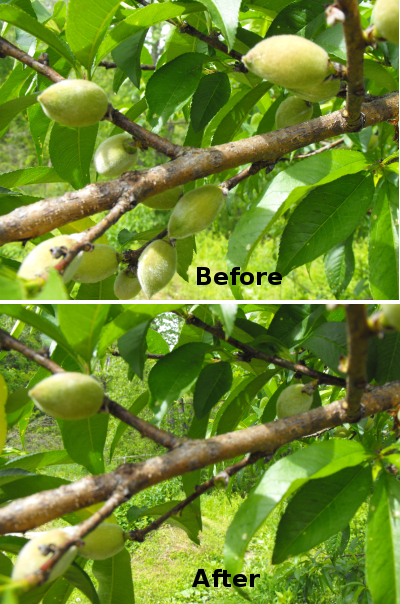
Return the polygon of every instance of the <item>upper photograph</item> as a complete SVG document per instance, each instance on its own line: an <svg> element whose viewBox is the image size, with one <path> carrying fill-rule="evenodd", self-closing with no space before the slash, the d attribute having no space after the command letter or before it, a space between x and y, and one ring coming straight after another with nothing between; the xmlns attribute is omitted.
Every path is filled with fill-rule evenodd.
<svg viewBox="0 0 400 604"><path fill-rule="evenodd" d="M399 0L337 0L330 5L321 0L224 0L148 2L144 0L33 0L0 0L0 298L8 300L364 300L399 300L398 199L398 86Z"/></svg>

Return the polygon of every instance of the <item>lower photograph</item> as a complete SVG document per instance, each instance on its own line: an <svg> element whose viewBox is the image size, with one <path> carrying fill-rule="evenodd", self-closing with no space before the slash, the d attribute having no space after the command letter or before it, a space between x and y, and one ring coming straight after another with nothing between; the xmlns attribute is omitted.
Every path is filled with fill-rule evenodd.
<svg viewBox="0 0 400 604"><path fill-rule="evenodd" d="M239 604L245 600L275 604L399 604L400 595L400 304L231 304L0 304L0 600L2 604Z"/></svg>

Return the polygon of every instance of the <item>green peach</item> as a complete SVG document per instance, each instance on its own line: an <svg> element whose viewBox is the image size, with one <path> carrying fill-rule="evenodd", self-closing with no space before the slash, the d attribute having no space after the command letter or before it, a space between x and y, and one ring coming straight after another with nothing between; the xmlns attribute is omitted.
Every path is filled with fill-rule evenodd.
<svg viewBox="0 0 400 604"><path fill-rule="evenodd" d="M289 386L282 391L277 402L277 417L280 419L291 416L308 411L312 407L313 396L303 392L304 384L298 383L300 384L294 384Z"/></svg>
<svg viewBox="0 0 400 604"><path fill-rule="evenodd" d="M44 563L52 557L53 553L51 552L45 555L40 551L39 546L45 545L58 547L63 546L69 538L68 534L62 529L54 529L44 533L40 534L29 541L22 548L19 553L12 572L12 579L17 580L22 579L26 576L39 570ZM67 569L73 560L77 552L77 546L72 546L55 565L50 574L49 581L53 581L62 575Z"/></svg>
<svg viewBox="0 0 400 604"><path fill-rule="evenodd" d="M276 35L265 39L252 48L242 59L246 67L255 74L277 85L287 88L294 88L298 89L319 84L329 75L329 57L326 51L315 43L300 36L292 35Z"/></svg>
<svg viewBox="0 0 400 604"><path fill-rule="evenodd" d="M381 304L381 307L383 323L385 325L391 326L400 331L400 303L395 304Z"/></svg>
<svg viewBox="0 0 400 604"><path fill-rule="evenodd" d="M123 271L117 275L114 284L114 293L118 299L123 300L128 300L133 298L140 292L141 288L140 282L137 277L130 272Z"/></svg>
<svg viewBox="0 0 400 604"><path fill-rule="evenodd" d="M102 142L97 149L94 156L94 162L96 171L100 174L107 177L117 177L129 170L136 164L138 153L137 148L131 147L124 143L128 141L132 141L132 137L127 133L122 133L111 137Z"/></svg>
<svg viewBox="0 0 400 604"><path fill-rule="evenodd" d="M313 86L309 86L299 89L289 89L289 92L295 96L304 100L313 103L318 102L323 102L328 100L336 96L339 91L340 87L340 82L337 78L336 80L328 80L321 83Z"/></svg>
<svg viewBox="0 0 400 604"><path fill-rule="evenodd" d="M201 231L211 225L224 205L224 196L221 189L217 186L213 185L204 185L185 194L177 203L171 215L168 226L168 234L170 238L177 239L182 239Z"/></svg>
<svg viewBox="0 0 400 604"><path fill-rule="evenodd" d="M120 259L119 255L112 246L104 244L95 244L93 250L89 252L83 252L82 260L78 269L73 275L72 280L82 283L93 283L101 281L114 274L117 270Z"/></svg>
<svg viewBox="0 0 400 604"><path fill-rule="evenodd" d="M146 199L142 203L147 206L159 210L168 210L174 208L183 193L183 186L180 186L170 189Z"/></svg>
<svg viewBox="0 0 400 604"><path fill-rule="evenodd" d="M291 126L307 121L312 118L313 108L307 102L299 98L293 96L284 100L279 107L276 113L276 125L277 129L285 128Z"/></svg>
<svg viewBox="0 0 400 604"><path fill-rule="evenodd" d="M123 549L125 545L125 534L123 530L118 524L104 522L90 533L83 537L84 546L79 549L79 553L81 556L95 560L103 560L115 555Z"/></svg>
<svg viewBox="0 0 400 604"><path fill-rule="evenodd" d="M89 417L97 413L102 404L104 396L104 390L100 383L90 376L76 372L61 372L53 375L43 380L34 386L28 393L38 408L44 412L56 418L67 420L77 420Z"/></svg>
<svg viewBox="0 0 400 604"><path fill-rule="evenodd" d="M76 241L66 235L60 235L44 241L37 245L26 257L21 264L18 271L18 276L29 280L37 278L41 276L60 262L62 257L56 258L52 255L51 250L57 247L63 248L67 251L76 244ZM82 260L82 254L78 254L72 261L64 273L63 278L64 282L68 282L79 267Z"/></svg>
<svg viewBox="0 0 400 604"><path fill-rule="evenodd" d="M176 271L177 263L177 253L175 248L165 241L161 240L156 240L151 243L144 251L139 258L137 275L141 286L145 294L149 299L159 291L165 287L173 277Z"/></svg>
<svg viewBox="0 0 400 604"><path fill-rule="evenodd" d="M108 102L106 94L103 89L93 82L81 79L67 79L50 86L43 91L38 98L44 112L51 119L66 126L75 127L83 127L92 125L98 123L104 116L108 108Z"/></svg>
<svg viewBox="0 0 400 604"><path fill-rule="evenodd" d="M399 0L377 0L372 13L372 19L375 25L376 35L398 45L399 43Z"/></svg>

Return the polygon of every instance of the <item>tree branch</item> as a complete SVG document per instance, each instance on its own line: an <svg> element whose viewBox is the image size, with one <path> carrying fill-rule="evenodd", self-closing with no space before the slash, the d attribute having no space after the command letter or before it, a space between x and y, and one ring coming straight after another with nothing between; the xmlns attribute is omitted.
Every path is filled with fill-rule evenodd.
<svg viewBox="0 0 400 604"><path fill-rule="evenodd" d="M66 193L60 197L52 198L21 207L0 218L0 245L13 241L23 241L46 233L58 227L113 207L124 191L129 191L138 202L174 187L245 164L266 161L271 164L284 155L307 145L352 131L341 110L300 124L261 135L204 149L185 149L181 156L174 160L143 171L131 171L112 181L103 183L93 183L80 190ZM362 106L366 119L365 126L373 125L396 117L398 110L398 92L393 92Z"/></svg>
<svg viewBox="0 0 400 604"><path fill-rule="evenodd" d="M104 60L100 61L98 65L106 68L106 70L111 69L117 68L118 67L116 63L108 61ZM155 70L155 66L153 65L147 65L141 64L140 66L141 70L146 71L151 71Z"/></svg>
<svg viewBox="0 0 400 604"><path fill-rule="evenodd" d="M198 39L206 43L210 46L231 57L237 61L242 65L240 70L246 73L248 72L247 68L241 64L242 58L242 54L234 50L229 50L227 45L223 43L218 39L218 35L206 35L201 32L186 22L185 21L179 29L180 33L189 35Z"/></svg>
<svg viewBox="0 0 400 604"><path fill-rule="evenodd" d="M107 120L133 135L141 144L143 148L151 147L171 158L177 157L183 147L174 144L165 139L158 136L132 121L121 113L110 104L107 112L102 120ZM59 82L65 79L53 69L32 58L26 53L16 47L0 36L0 53L11 56L34 69L55 83Z"/></svg>
<svg viewBox="0 0 400 604"><path fill-rule="evenodd" d="M74 483L32 495L12 502L0 509L0 534L11 532L22 532L43 524L51 520L108 499L118 487L126 489L130 497L149 487L174 477L249 453L261 451L266 455L271 454L283 445L325 428L338 426L349 421L349 415L342 405L342 401L337 401L310 411L270 423L255 426L234 432L222 434L206 440L189 440L179 447L161 456L155 457L139 464L124 464L114 471L107 474L86 477ZM372 392L365 392L362 397L366 417L393 408L400 404L400 381L376 387Z"/></svg>
<svg viewBox="0 0 400 604"><path fill-rule="evenodd" d="M367 321L366 306L363 304L346 304L348 358L347 377L347 389L346 400L343 404L347 410L350 419L350 423L359 421L363 416L362 410L360 407L360 402L364 391L368 383L367 376L367 366L368 346L370 338L373 334L369 328Z"/></svg>
<svg viewBox="0 0 400 604"><path fill-rule="evenodd" d="M346 66L347 76L347 86L346 107L343 113L347 120L350 127L354 130L361 130L364 126L363 120L360 115L363 98L365 92L363 68L364 58L364 53L366 45L363 35L359 7L357 0L338 0L338 5L343 12L345 16L343 23L343 29L346 45L347 62Z"/></svg>
<svg viewBox="0 0 400 604"><path fill-rule="evenodd" d="M264 452L257 452L252 454L233 465L223 470L222 472L200 485L196 485L193 493L184 500L180 502L170 510L157 519L152 522L142 529L138 529L129 531L128 534L130 540L139 542L143 542L147 534L158 529L162 524L172 516L176 515L189 505L196 499L209 490L214 487L216 482L220 479L225 480L225 474L227 479L228 479L244 468L254 463L261 458L266 457Z"/></svg>
<svg viewBox="0 0 400 604"><path fill-rule="evenodd" d="M21 342L2 329L0 329L0 349L6 351L14 350L43 367L53 374L66 371L45 355L32 349Z"/></svg>
<svg viewBox="0 0 400 604"><path fill-rule="evenodd" d="M187 324L193 325L210 333L217 338L227 342L235 348L242 350L245 354L244 361L249 362L254 358L300 373L314 379L318 380L320 384L328 384L345 388L346 382L343 378L338 377L311 369L299 363L294 363L274 355L267 354L254 348L247 344L243 343L232 337L227 338L225 333L221 327L217 326L211 326L191 314L184 318L178 311L172 311L177 315L184 319Z"/></svg>

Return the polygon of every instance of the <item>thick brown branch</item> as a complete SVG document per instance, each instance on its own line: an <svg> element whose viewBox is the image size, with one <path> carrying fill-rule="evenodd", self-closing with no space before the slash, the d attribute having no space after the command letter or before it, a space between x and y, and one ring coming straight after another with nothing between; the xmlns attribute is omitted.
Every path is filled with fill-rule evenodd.
<svg viewBox="0 0 400 604"><path fill-rule="evenodd" d="M326 384L345 387L346 381L342 378L338 377L311 369L299 363L294 363L274 355L267 354L256 349L247 344L243 343L232 337L226 338L226 334L220 326L211 326L201 320L195 316L190 314L185 319L186 323L203 329L217 338L225 341L245 353L245 360L249 362L254 358L294 371L311 378L318 380L320 384Z"/></svg>
<svg viewBox="0 0 400 604"><path fill-rule="evenodd" d="M347 75L347 88L346 107L343 114L347 118L349 126L354 130L360 130L364 125L360 115L363 98L365 92L363 71L364 53L366 44L363 35L360 16L359 7L357 0L338 0L338 4L345 16L343 23L343 28L346 45L347 63L346 67Z"/></svg>
<svg viewBox="0 0 400 604"><path fill-rule="evenodd" d="M184 154L176 159L148 170L127 172L119 178L105 183L93 183L78 191L69 192L60 197L48 199L26 206L20 207L7 215L0 217L0 245L13 241L19 241L36 237L78 219L112 208L124 191L130 191L138 202L168 189L245 164L265 161L272 164L285 154L313 143L352 131L340 110L301 124L261 135L204 149L186 149ZM366 117L365 127L398 117L398 92L392 92L377 100L363 105L362 109Z"/></svg>
<svg viewBox="0 0 400 604"><path fill-rule="evenodd" d="M284 419L217 436L207 440L190 440L181 446L161 456L152 458L140 464L124 464L111 473L95 476L88 476L72 484L39 493L14 501L0 509L0 534L25 531L72 512L106 500L112 495L119 486L128 490L131 496L149 487L174 477L251 452L262 451L267 455L272 453L283 445L329 427L339 426L349 421L348 412L343 408L341 400L322 407ZM376 388L371 392L364 392L362 399L366 417L398 406L400 402L400 380Z"/></svg>
<svg viewBox="0 0 400 604"><path fill-rule="evenodd" d="M360 402L364 391L368 383L367 378L367 367L368 345L370 337L373 335L368 326L366 308L365 304L346 304L347 328L347 345L348 349L347 374L347 388L346 401L344 404L351 419L349 423L359 421L362 417L362 411L360 408Z"/></svg>

